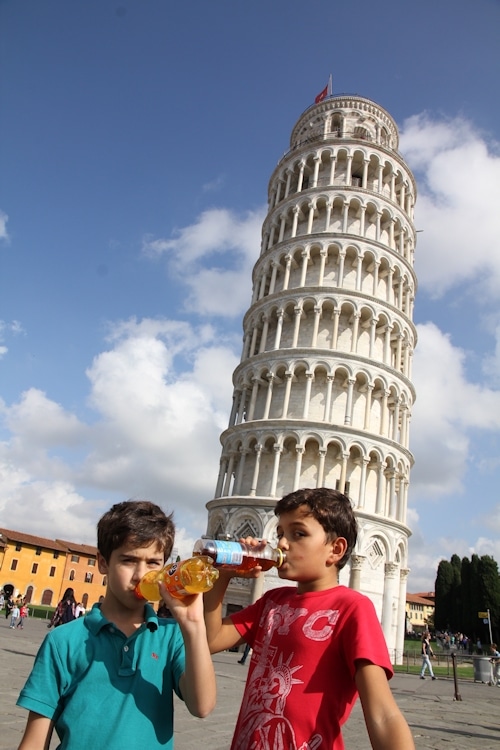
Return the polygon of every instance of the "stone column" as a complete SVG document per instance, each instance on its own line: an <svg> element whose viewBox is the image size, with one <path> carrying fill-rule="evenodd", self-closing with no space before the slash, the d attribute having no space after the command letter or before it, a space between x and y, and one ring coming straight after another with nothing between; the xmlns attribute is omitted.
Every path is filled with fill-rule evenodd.
<svg viewBox="0 0 500 750"><path fill-rule="evenodd" d="M344 418L344 425L350 425L352 421L353 390L355 382L356 382L354 378L349 378L348 381L347 395L345 411Z"/></svg>
<svg viewBox="0 0 500 750"><path fill-rule="evenodd" d="M382 627L387 643L394 643L393 630L396 625L397 613L397 609L393 612L396 605L396 599L398 591L398 582L399 565L393 562L385 563L385 576L382 609Z"/></svg>
<svg viewBox="0 0 500 750"><path fill-rule="evenodd" d="M292 257L289 253L285 258L286 263L285 270L283 285L283 291L286 291L288 288L292 259Z"/></svg>
<svg viewBox="0 0 500 750"><path fill-rule="evenodd" d="M352 554L350 560L351 565L350 569L349 584L349 588L359 591L361 590L361 574L364 562L366 558L363 556L355 554Z"/></svg>
<svg viewBox="0 0 500 750"><path fill-rule="evenodd" d="M340 309L336 308L333 313L333 323L332 342L331 346L332 350L337 348L338 338L338 333L340 313Z"/></svg>
<svg viewBox="0 0 500 750"><path fill-rule="evenodd" d="M308 263L309 259L309 249L305 249L302 253L302 266L300 283L300 287L304 287L306 283Z"/></svg>
<svg viewBox="0 0 500 750"><path fill-rule="evenodd" d="M314 310L314 323L312 339L311 346L315 349L317 346L317 339L319 327L319 324L321 316L321 307L315 305Z"/></svg>
<svg viewBox="0 0 500 750"><path fill-rule="evenodd" d="M260 467L260 462L263 449L263 445L257 445L255 448L256 457L253 475L252 480L252 484L251 489L249 495L253 497L256 493L259 475Z"/></svg>
<svg viewBox="0 0 500 750"><path fill-rule="evenodd" d="M318 286L323 286L324 278L324 272L327 255L327 250L323 247L320 252L320 270L319 275Z"/></svg>
<svg viewBox="0 0 500 750"><path fill-rule="evenodd" d="M290 398L292 381L292 374L289 370L285 374L286 381L282 413L282 417L284 420L287 416L289 403Z"/></svg>
<svg viewBox="0 0 500 750"><path fill-rule="evenodd" d="M276 491L278 476L281 455L282 453L282 449L279 445L274 445L274 458L273 471L271 483L271 491L270 493L272 497L276 497Z"/></svg>
<svg viewBox="0 0 500 750"><path fill-rule="evenodd" d="M295 314L294 323L294 327L292 345L292 349L297 347L299 332L301 315L302 315L302 309L298 306L294 308L294 316Z"/></svg>
<svg viewBox="0 0 500 750"><path fill-rule="evenodd" d="M248 451L242 448L240 450L240 458L235 484L235 494L239 495L241 492L241 486L245 468L246 458Z"/></svg>
<svg viewBox="0 0 500 750"><path fill-rule="evenodd" d="M358 508L363 509L365 505L366 479L367 469L369 462L369 458L362 458L361 461L361 468L360 485L358 501Z"/></svg>
<svg viewBox="0 0 500 750"><path fill-rule="evenodd" d="M395 664L403 664L404 641L405 639L406 602L407 580L410 570L408 569L400 569L399 590L398 612L397 619L396 644Z"/></svg>
<svg viewBox="0 0 500 750"><path fill-rule="evenodd" d="M329 422L331 403L332 389L334 377L331 375L327 375L327 391L325 401L325 406L324 410L323 421Z"/></svg>
<svg viewBox="0 0 500 750"><path fill-rule="evenodd" d="M316 487L322 487L324 482L324 469L326 454L326 449L319 449L319 459L317 479Z"/></svg>
<svg viewBox="0 0 500 750"><path fill-rule="evenodd" d="M285 310L281 309L277 311L277 324L274 345L275 350L280 348L282 330L284 317L284 311Z"/></svg>
<svg viewBox="0 0 500 750"><path fill-rule="evenodd" d="M305 449L300 446L296 446L296 457L295 472L293 484L293 491L299 489L300 483L301 471L302 457Z"/></svg>
<svg viewBox="0 0 500 750"><path fill-rule="evenodd" d="M302 419L306 420L308 416L310 400L312 384L314 376L314 373L310 372L306 372L306 387L304 399Z"/></svg>

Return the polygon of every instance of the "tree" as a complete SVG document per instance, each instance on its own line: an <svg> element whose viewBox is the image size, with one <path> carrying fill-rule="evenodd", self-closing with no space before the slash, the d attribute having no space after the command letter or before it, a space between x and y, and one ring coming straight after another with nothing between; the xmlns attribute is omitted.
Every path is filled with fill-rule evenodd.
<svg viewBox="0 0 500 750"><path fill-rule="evenodd" d="M489 629L478 616L479 612L489 611L492 628L492 637L497 643L500 639L500 578L498 565L492 557L487 555L480 558L477 554L473 554L470 560L466 557L460 558L454 554L450 561L442 560L438 566L435 587L435 611L434 620L436 629L463 633L474 640L479 636L484 643L489 642Z"/></svg>
<svg viewBox="0 0 500 750"><path fill-rule="evenodd" d="M455 632L459 631L461 622L462 606L461 568L461 561L458 555L454 554L451 558L452 576L452 585L450 595L450 614L449 616L451 629Z"/></svg>
<svg viewBox="0 0 500 750"><path fill-rule="evenodd" d="M461 608L461 626L460 631L468 636L472 636L477 624L476 618L478 614L471 609L472 580L472 571L471 562L468 557L463 557L461 564L462 597Z"/></svg>
<svg viewBox="0 0 500 750"><path fill-rule="evenodd" d="M467 634L475 639L479 633L482 633L482 629L477 614L481 609L481 605L479 589L479 557L476 553L471 556L471 581L470 598L468 604L472 619L472 630Z"/></svg>
<svg viewBox="0 0 500 750"><path fill-rule="evenodd" d="M485 611L489 610L492 629L493 640L497 639L500 613L500 580L497 562L491 556L485 555L480 558L478 567L480 600L481 604L481 611Z"/></svg>
<svg viewBox="0 0 500 750"><path fill-rule="evenodd" d="M441 560L438 567L435 585L435 607L434 622L436 630L448 630L450 627L450 608L452 591L453 587L454 573L451 563L445 560Z"/></svg>

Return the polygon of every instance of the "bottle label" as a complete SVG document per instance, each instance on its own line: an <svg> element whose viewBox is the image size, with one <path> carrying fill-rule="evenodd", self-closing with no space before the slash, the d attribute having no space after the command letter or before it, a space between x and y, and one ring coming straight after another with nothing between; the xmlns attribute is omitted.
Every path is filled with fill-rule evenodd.
<svg viewBox="0 0 500 750"><path fill-rule="evenodd" d="M243 551L238 543L217 540L215 543L216 551L216 555L215 564L220 564L239 565L243 559Z"/></svg>

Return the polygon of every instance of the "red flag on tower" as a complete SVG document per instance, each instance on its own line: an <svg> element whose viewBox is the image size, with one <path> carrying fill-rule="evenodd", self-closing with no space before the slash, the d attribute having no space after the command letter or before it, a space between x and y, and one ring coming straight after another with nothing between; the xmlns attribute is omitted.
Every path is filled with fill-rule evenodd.
<svg viewBox="0 0 500 750"><path fill-rule="evenodd" d="M325 99L328 94L328 84L315 98L315 103L319 103Z"/></svg>
<svg viewBox="0 0 500 750"><path fill-rule="evenodd" d="M332 75L330 74L327 86L315 97L315 103L319 103L325 99L328 96L332 94Z"/></svg>

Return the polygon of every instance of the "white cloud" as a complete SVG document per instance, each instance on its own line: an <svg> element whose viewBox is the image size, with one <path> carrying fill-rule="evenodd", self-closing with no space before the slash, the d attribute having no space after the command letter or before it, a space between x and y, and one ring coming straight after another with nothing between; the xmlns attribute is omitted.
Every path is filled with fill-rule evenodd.
<svg viewBox="0 0 500 750"><path fill-rule="evenodd" d="M9 242L10 238L7 229L8 215L0 209L0 240L5 240L3 241Z"/></svg>
<svg viewBox="0 0 500 750"><path fill-rule="evenodd" d="M201 535L206 529L205 503L213 497L220 455L219 433L227 424L232 387L230 375L238 360L217 332L206 326L196 330L183 323L155 320L131 320L114 325L109 337L111 347L97 356L87 371L90 385L89 401L96 418L86 425L35 389L28 390L13 406L1 405L0 416L11 437L0 445L0 469L2 485L1 524L10 528L25 528L28 518L32 533L92 542L95 537L95 521L100 513L113 502L131 497L146 497L174 512L180 529L190 523ZM220 362L229 370L228 378L220 379ZM185 538L192 541L192 532L180 530L179 539Z"/></svg>
<svg viewBox="0 0 500 750"><path fill-rule="evenodd" d="M211 209L202 213L194 224L178 230L173 239L157 239L146 237L141 248L145 254L154 257L167 256L169 273L176 275L190 290L185 303L185 309L205 315L232 317L242 314L250 302L251 284L251 269L259 254L262 222L265 216L265 209L247 213L241 217L228 209Z"/></svg>
<svg viewBox="0 0 500 750"><path fill-rule="evenodd" d="M27 451L40 444L47 446L60 444L71 445L81 442L83 427L74 415L65 411L62 406L47 398L46 394L35 388L31 388L21 395L20 401L5 411L5 423L13 435L22 438L23 448Z"/></svg>
<svg viewBox="0 0 500 750"><path fill-rule="evenodd" d="M416 227L423 232L418 235L415 265L421 287L438 297L465 280L470 284L473 280L496 304L500 279L500 212L497 207L500 178L500 157L497 143L491 143L468 122L461 118L449 120L434 120L425 113L410 118L405 122L401 135L401 151L416 174L418 185L418 195L416 207Z"/></svg>
<svg viewBox="0 0 500 750"><path fill-rule="evenodd" d="M10 335L16 335L24 333L23 327L19 321L15 320L8 323L4 320L0 320L0 360L8 351L8 347L3 344L4 340Z"/></svg>
<svg viewBox="0 0 500 750"><path fill-rule="evenodd" d="M470 456L470 430L475 429L500 432L500 392L468 381L465 372L465 352L451 343L450 336L442 333L432 322L418 326L418 344L414 356L413 379L418 394L413 410L411 429L411 448L416 460L411 485L412 498L422 496L438 496L461 491Z"/></svg>
<svg viewBox="0 0 500 750"><path fill-rule="evenodd" d="M473 554L480 556L487 555L492 556L496 561L500 560L500 540L497 535L494 539L479 535L473 543L457 536L445 535L437 535L430 543L417 525L410 540L409 546L410 552L410 570L408 592L414 593L418 591L432 591L434 587L438 565L441 560L449 560L455 553L461 558L466 556L470 559Z"/></svg>

